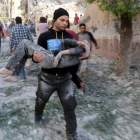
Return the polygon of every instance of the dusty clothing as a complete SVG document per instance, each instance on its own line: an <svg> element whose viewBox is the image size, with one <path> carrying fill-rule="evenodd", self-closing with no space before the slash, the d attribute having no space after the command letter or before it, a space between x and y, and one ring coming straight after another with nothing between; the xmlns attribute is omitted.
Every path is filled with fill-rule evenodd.
<svg viewBox="0 0 140 140"><path fill-rule="evenodd" d="M38 88L36 93L37 99L36 97L35 115L36 119L37 119L42 116L42 115L45 105L48 101L52 94L56 91L57 91L58 96L62 105L64 110L64 114L66 123L66 131L68 134L72 134L76 131L77 127L76 115L75 114L75 109L77 105L75 98L73 94L71 78L72 77L69 73L65 73L62 75L54 76L56 75L47 74L46 72L42 71L39 75L39 77Z"/></svg>
<svg viewBox="0 0 140 140"><path fill-rule="evenodd" d="M34 43L24 39L19 44L13 55L10 59L6 66L6 68L13 72L14 75L19 75L19 73L22 67L26 62L28 58L32 58L35 51L40 52L42 52L46 54L46 57L38 64L40 64L42 68L47 69L54 68L53 64L54 56L51 52L45 49ZM70 40L66 39L65 41L64 39L64 45L67 45L67 49L68 47L70 51L72 55L73 56L69 55L63 55L57 67L60 68L66 67L70 66L75 65L80 62L79 57L79 53L83 52L84 50L83 48L79 46L75 48L69 48L70 44L74 46L77 46L75 40ZM74 42L73 44L71 43Z"/></svg>
<svg viewBox="0 0 140 140"><path fill-rule="evenodd" d="M88 59L86 59L82 61L80 65L79 72L81 73L85 73L88 66Z"/></svg>
<svg viewBox="0 0 140 140"><path fill-rule="evenodd" d="M21 41L24 39L25 39L29 40L33 42L33 39L31 34L28 28L25 26L21 24L18 24L12 28L10 35L10 40L9 44L10 48L12 48L15 52L15 50L20 42ZM24 67L22 67L20 74L21 77L25 79L26 77Z"/></svg>

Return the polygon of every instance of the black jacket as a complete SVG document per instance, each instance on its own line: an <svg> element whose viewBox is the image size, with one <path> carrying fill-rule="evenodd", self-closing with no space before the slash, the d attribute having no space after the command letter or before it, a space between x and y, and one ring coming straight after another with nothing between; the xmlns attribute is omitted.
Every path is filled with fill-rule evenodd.
<svg viewBox="0 0 140 140"><path fill-rule="evenodd" d="M48 31L41 34L40 35L38 39L38 40L37 44L42 47L48 50L51 50L55 57L57 54L57 53L63 49L66 49L62 47L62 45L61 40L64 39L68 38L70 39L74 39L74 37L70 34L64 30L62 31L56 31L51 28ZM69 68L68 67L66 68L56 68L46 69L42 68L43 71L49 73L61 73L59 74L63 73L67 73Z"/></svg>

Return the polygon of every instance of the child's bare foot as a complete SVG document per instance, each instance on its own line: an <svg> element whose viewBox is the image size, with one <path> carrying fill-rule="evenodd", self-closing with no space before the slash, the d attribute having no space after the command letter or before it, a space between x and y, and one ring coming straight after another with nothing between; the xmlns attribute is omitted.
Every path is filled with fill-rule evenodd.
<svg viewBox="0 0 140 140"><path fill-rule="evenodd" d="M9 70L4 67L0 69L0 74L7 75L11 75L13 72Z"/></svg>
<svg viewBox="0 0 140 140"><path fill-rule="evenodd" d="M9 75L11 76L7 76L9 77L3 79L3 81L9 82L13 82L17 81L17 76Z"/></svg>

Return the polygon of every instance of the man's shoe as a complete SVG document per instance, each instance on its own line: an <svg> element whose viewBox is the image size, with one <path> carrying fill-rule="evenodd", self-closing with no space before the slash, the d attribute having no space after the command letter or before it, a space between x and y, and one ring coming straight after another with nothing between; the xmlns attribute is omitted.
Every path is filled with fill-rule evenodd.
<svg viewBox="0 0 140 140"><path fill-rule="evenodd" d="M43 125L42 120L36 121L38 120L35 120L35 124L38 126L42 126Z"/></svg>
<svg viewBox="0 0 140 140"><path fill-rule="evenodd" d="M4 67L0 69L0 74L7 75L11 75L13 72L9 70Z"/></svg>
<svg viewBox="0 0 140 140"><path fill-rule="evenodd" d="M17 76L9 75L11 76L7 76L9 77L3 79L3 81L10 82L16 82L17 80Z"/></svg>
<svg viewBox="0 0 140 140"><path fill-rule="evenodd" d="M73 134L67 134L67 140L80 140L78 137L77 133L76 132Z"/></svg>
<svg viewBox="0 0 140 140"><path fill-rule="evenodd" d="M35 113L35 124L39 126L42 126L43 122L42 124L42 115L36 115Z"/></svg>

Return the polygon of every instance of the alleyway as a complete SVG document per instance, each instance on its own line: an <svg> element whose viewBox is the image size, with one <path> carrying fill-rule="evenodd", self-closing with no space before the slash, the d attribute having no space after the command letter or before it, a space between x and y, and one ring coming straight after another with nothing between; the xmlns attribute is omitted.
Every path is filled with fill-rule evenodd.
<svg viewBox="0 0 140 140"><path fill-rule="evenodd" d="M131 69L131 75L127 80L123 77L117 77L112 74L114 70L116 62L113 60L93 55L92 56L89 61L90 66L86 74L82 78L89 88L89 94L83 97L82 91L74 87L74 90L78 105L76 111L78 122L78 133L82 138L82 140L139 140L140 138L140 82L140 68L135 69ZM0 140L66 140L65 135L65 124L64 120L63 111L56 93L52 96L50 100L45 109L43 117L43 126L39 127L35 126L34 121L35 94L37 87L37 76L39 72L39 67L35 64L31 65L33 66L26 67L27 80L25 81L19 78L18 82L7 83L2 80L6 76L0 75ZM8 39L6 42L2 44L2 54L0 58L0 68L4 67L9 57L8 54Z"/></svg>

